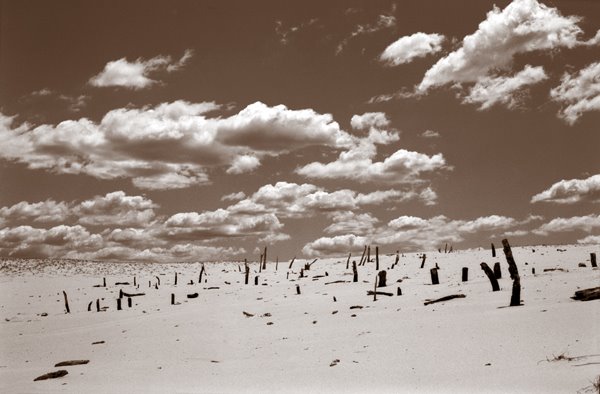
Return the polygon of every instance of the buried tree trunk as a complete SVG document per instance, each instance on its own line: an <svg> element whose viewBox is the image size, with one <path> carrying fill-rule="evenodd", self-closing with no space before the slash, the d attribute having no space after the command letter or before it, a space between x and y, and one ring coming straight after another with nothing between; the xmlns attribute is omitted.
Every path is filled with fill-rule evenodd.
<svg viewBox="0 0 600 394"><path fill-rule="evenodd" d="M432 285L438 285L439 283L438 272L437 268L431 268L430 271L432 283Z"/></svg>
<svg viewBox="0 0 600 394"><path fill-rule="evenodd" d="M386 279L387 274L385 270L383 270L378 273L378 286L376 287L385 287L387 286Z"/></svg>
<svg viewBox="0 0 600 394"><path fill-rule="evenodd" d="M493 269L494 275L496 279L500 279L502 278L501 267L499 262L496 262Z"/></svg>
<svg viewBox="0 0 600 394"><path fill-rule="evenodd" d="M499 285L497 280L495 277L493 272L488 265L484 262L480 264L483 271L484 271L491 283L493 291L499 291Z"/></svg>
<svg viewBox="0 0 600 394"><path fill-rule="evenodd" d="M512 295L511 296L510 306L517 306L521 305L520 300L521 285L520 284L520 278L516 264L511 251L510 245L507 239L502 240L504 254L509 265L509 270L510 276L513 281Z"/></svg>

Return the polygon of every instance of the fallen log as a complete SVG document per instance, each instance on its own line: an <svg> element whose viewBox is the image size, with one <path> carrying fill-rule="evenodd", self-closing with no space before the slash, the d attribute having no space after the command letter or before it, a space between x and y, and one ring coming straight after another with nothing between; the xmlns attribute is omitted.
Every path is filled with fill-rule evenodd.
<svg viewBox="0 0 600 394"><path fill-rule="evenodd" d="M367 295L371 296L374 295L378 295L393 296L394 294L392 293L380 291L377 291L375 292L371 290L368 290L367 293Z"/></svg>
<svg viewBox="0 0 600 394"><path fill-rule="evenodd" d="M58 370L58 371L47 373L38 377L34 379L34 381L38 381L42 380L53 379L62 377L68 374L68 371L64 370Z"/></svg>
<svg viewBox="0 0 600 394"><path fill-rule="evenodd" d="M89 360L68 360L70 361L65 361L55 364L55 367L67 366L80 365L88 364L89 362Z"/></svg>
<svg viewBox="0 0 600 394"><path fill-rule="evenodd" d="M198 293L194 293L192 294L187 294L187 298L190 299L196 298L198 297Z"/></svg>
<svg viewBox="0 0 600 394"><path fill-rule="evenodd" d="M443 297L438 299L432 300L426 300L424 303L424 305L429 305L435 303L451 300L457 298L464 298L467 296L463 294L453 294L455 295L451 295Z"/></svg>
<svg viewBox="0 0 600 394"><path fill-rule="evenodd" d="M122 295L125 297L130 297L143 296L146 294L144 293L130 293L122 292Z"/></svg>
<svg viewBox="0 0 600 394"><path fill-rule="evenodd" d="M588 301L598 299L600 299L600 287L596 287L594 288L590 288L577 291L575 293L573 297L571 297L572 299L582 301Z"/></svg>
<svg viewBox="0 0 600 394"><path fill-rule="evenodd" d="M327 285L331 284L344 283L348 283L348 281L342 280L338 280L330 282L326 282L323 284Z"/></svg>

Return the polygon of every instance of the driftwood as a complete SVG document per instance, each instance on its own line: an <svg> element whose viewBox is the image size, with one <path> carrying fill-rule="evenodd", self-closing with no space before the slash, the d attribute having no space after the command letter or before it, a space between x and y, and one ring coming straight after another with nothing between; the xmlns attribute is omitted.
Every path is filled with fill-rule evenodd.
<svg viewBox="0 0 600 394"><path fill-rule="evenodd" d="M34 379L34 381L38 381L42 380L53 379L62 377L68 374L68 371L64 370L60 370L48 373L47 373L38 377Z"/></svg>
<svg viewBox="0 0 600 394"><path fill-rule="evenodd" d="M244 311L243 312L244 316L248 317L252 317L255 315Z"/></svg>
<svg viewBox="0 0 600 394"><path fill-rule="evenodd" d="M80 365L88 364L89 362L89 360L68 360L70 361L65 361L55 364L55 367L69 366Z"/></svg>
<svg viewBox="0 0 600 394"><path fill-rule="evenodd" d="M368 290L367 293L367 295L371 296L372 295L378 295L393 296L394 294L389 292L377 291Z"/></svg>
<svg viewBox="0 0 600 394"><path fill-rule="evenodd" d="M443 297L438 299L432 300L426 300L424 303L424 305L429 305L435 303L451 300L457 298L464 298L467 296L463 294L453 294L455 295L451 295Z"/></svg>
<svg viewBox="0 0 600 394"><path fill-rule="evenodd" d="M600 299L600 287L596 287L594 288L590 288L577 291L575 293L573 297L571 297L572 299L582 301L588 301L598 299Z"/></svg>
<svg viewBox="0 0 600 394"><path fill-rule="evenodd" d="M502 241L504 253L509 266L509 270L510 276L513 281L513 285L511 297L510 306L517 306L521 305L520 300L521 287L520 282L520 278L516 264L511 251L510 245L507 239L503 239Z"/></svg>

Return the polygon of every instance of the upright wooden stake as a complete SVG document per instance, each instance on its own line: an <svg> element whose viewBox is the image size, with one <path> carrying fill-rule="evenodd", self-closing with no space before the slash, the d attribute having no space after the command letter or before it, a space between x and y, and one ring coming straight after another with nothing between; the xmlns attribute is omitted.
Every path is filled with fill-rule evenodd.
<svg viewBox="0 0 600 394"><path fill-rule="evenodd" d="M133 282L134 286L137 286L136 279L136 278L134 275Z"/></svg>
<svg viewBox="0 0 600 394"><path fill-rule="evenodd" d="M358 273L357 268L356 261L353 261L353 282L358 282Z"/></svg>
<svg viewBox="0 0 600 394"><path fill-rule="evenodd" d="M117 300L117 310L122 310L121 304L121 300L123 299L119 298Z"/></svg>
<svg viewBox="0 0 600 394"><path fill-rule="evenodd" d="M399 255L399 251L397 251L396 254L396 258L394 263L393 266L397 265L399 262L400 257Z"/></svg>
<svg viewBox="0 0 600 394"><path fill-rule="evenodd" d="M70 313L70 311L67 295L65 291L63 291L64 301L65 305L66 313Z"/></svg>
<svg viewBox="0 0 600 394"><path fill-rule="evenodd" d="M90 301L88 305L87 311L89 311L87 312L91 311L91 307L93 303L93 301Z"/></svg>
<svg viewBox="0 0 600 394"><path fill-rule="evenodd" d="M248 285L249 279L249 274L250 270L246 259L244 259L245 269L245 285Z"/></svg>
<svg viewBox="0 0 600 394"><path fill-rule="evenodd" d="M399 287L397 287L397 296L401 296L402 294L401 288Z"/></svg>
<svg viewBox="0 0 600 394"><path fill-rule="evenodd" d="M259 273L263 272L262 271L263 254L261 252L259 262Z"/></svg>
<svg viewBox="0 0 600 394"><path fill-rule="evenodd" d="M364 258L367 250L367 245L365 245L363 251L361 258L359 262L359 265L362 265L363 263Z"/></svg>
<svg viewBox="0 0 600 394"><path fill-rule="evenodd" d="M590 253L591 268L592 267L597 267L596 257L596 253Z"/></svg>
<svg viewBox="0 0 600 394"><path fill-rule="evenodd" d="M265 246L263 256L263 269L266 269L267 257L267 246Z"/></svg>
<svg viewBox="0 0 600 394"><path fill-rule="evenodd" d="M258 285L259 280L259 276L255 276L255 280L254 282L255 286Z"/></svg>
<svg viewBox="0 0 600 394"><path fill-rule="evenodd" d="M288 269L291 269L296 257L294 256L291 261L289 265Z"/></svg>
<svg viewBox="0 0 600 394"><path fill-rule="evenodd" d="M298 284L297 283L296 288L297 295L300 295L301 294L300 285Z"/></svg>
<svg viewBox="0 0 600 394"><path fill-rule="evenodd" d="M374 303L377 299L376 297L377 293L377 286L378 278L379 277L375 276L374 287L373 294L374 300L373 298Z"/></svg>
<svg viewBox="0 0 600 394"><path fill-rule="evenodd" d="M420 269L424 268L425 263L426 259L426 254L423 254L422 257L422 263L420 268L422 268Z"/></svg>
<svg viewBox="0 0 600 394"><path fill-rule="evenodd" d="M132 297L127 297L128 308L131 308L132 306Z"/></svg>
<svg viewBox="0 0 600 394"><path fill-rule="evenodd" d="M370 250L370 245L368 245L367 250L367 258L365 262L368 263L371 261L370 254L371 248Z"/></svg>
<svg viewBox="0 0 600 394"><path fill-rule="evenodd" d="M496 257L496 253L495 246L492 242L491 244L492 256L494 258Z"/></svg>
<svg viewBox="0 0 600 394"><path fill-rule="evenodd" d="M379 259L378 246L376 246L376 270L379 271Z"/></svg>
<svg viewBox="0 0 600 394"><path fill-rule="evenodd" d="M511 251L510 245L507 239L503 239L502 242L503 246L503 250L506 258L509 265L509 270L510 276L513 281L512 295L511 296L510 306L520 306L520 293L521 291L520 278L516 264Z"/></svg>
<svg viewBox="0 0 600 394"><path fill-rule="evenodd" d="M438 273L436 268L432 268L431 270L430 268L430 272L432 283L432 285L438 285L439 283Z"/></svg>
<svg viewBox="0 0 600 394"><path fill-rule="evenodd" d="M201 284L202 282L202 278L205 271L205 268L203 263L201 269L199 276L198 283Z"/></svg>
<svg viewBox="0 0 600 394"><path fill-rule="evenodd" d="M106 287L106 279L104 276L103 281L103 287Z"/></svg>
<svg viewBox="0 0 600 394"><path fill-rule="evenodd" d="M174 283L174 285L177 285L178 281L178 276L177 272L175 272Z"/></svg>
<svg viewBox="0 0 600 394"><path fill-rule="evenodd" d="M276 256L276 272L278 269L278 256Z"/></svg>
<svg viewBox="0 0 600 394"><path fill-rule="evenodd" d="M446 255L447 251L448 245L446 242L444 252Z"/></svg>
<svg viewBox="0 0 600 394"><path fill-rule="evenodd" d="M349 268L349 264L351 256L351 253L349 253L346 265L346 270L350 269Z"/></svg>
<svg viewBox="0 0 600 394"><path fill-rule="evenodd" d="M463 282L467 282L468 280L468 267L463 267L462 270L462 280Z"/></svg>
<svg viewBox="0 0 600 394"><path fill-rule="evenodd" d="M98 298L96 301L96 306L97 312L100 312L100 301Z"/></svg>
<svg viewBox="0 0 600 394"><path fill-rule="evenodd" d="M171 293L171 305L174 305L175 303L175 294L173 293Z"/></svg>
<svg viewBox="0 0 600 394"><path fill-rule="evenodd" d="M497 279L501 279L502 277L501 269L500 264L499 262L496 262L493 269L494 275L496 278Z"/></svg>
<svg viewBox="0 0 600 394"><path fill-rule="evenodd" d="M483 270L490 281L492 288L493 291L499 291L499 285L497 280L495 277L493 272L488 265L484 262L483 261L480 265L482 269Z"/></svg>

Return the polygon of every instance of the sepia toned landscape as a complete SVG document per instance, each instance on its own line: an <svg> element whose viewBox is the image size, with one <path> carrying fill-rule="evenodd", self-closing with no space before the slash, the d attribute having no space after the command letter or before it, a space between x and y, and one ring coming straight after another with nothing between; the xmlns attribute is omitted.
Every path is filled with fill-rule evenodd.
<svg viewBox="0 0 600 394"><path fill-rule="evenodd" d="M600 149L600 2L584 0L382 0L378 1L166 0L0 0L0 393L559 393L600 394Z"/></svg>

